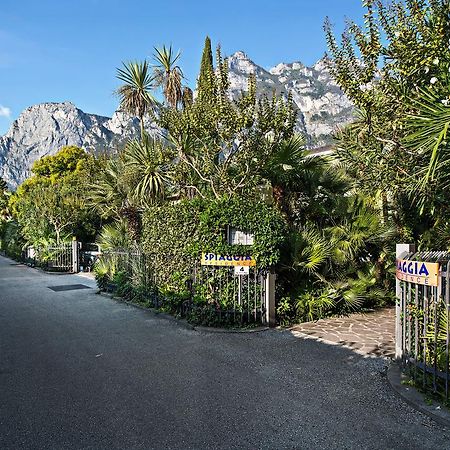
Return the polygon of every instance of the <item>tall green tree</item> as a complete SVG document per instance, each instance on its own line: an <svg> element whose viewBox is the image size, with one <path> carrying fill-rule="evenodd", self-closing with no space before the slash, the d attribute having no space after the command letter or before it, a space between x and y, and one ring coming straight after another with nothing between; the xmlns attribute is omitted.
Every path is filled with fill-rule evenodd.
<svg viewBox="0 0 450 450"><path fill-rule="evenodd" d="M90 203L103 219L127 222L129 235L134 241L139 241L141 228L141 217L144 210L150 205L163 201L171 191L172 185L172 176L174 152L160 140L152 138L145 133L142 139L129 141L121 152L109 158L103 171L95 182L90 185L89 196Z"/></svg>
<svg viewBox="0 0 450 450"><path fill-rule="evenodd" d="M214 94L214 74L213 57L210 37L208 35L205 39L200 68L197 84L197 94L201 102L202 101L212 101Z"/></svg>
<svg viewBox="0 0 450 450"><path fill-rule="evenodd" d="M143 139L139 141L130 141L126 146L124 154L126 170L130 172L130 179L132 179L132 184L131 195L144 206L159 200L163 200L167 195L170 184L170 173L172 169L172 162L175 156L173 152L159 140L151 138L146 134Z"/></svg>
<svg viewBox="0 0 450 450"><path fill-rule="evenodd" d="M25 238L29 244L35 245L52 240L59 242L74 235L82 239L93 239L98 225L98 219L87 203L88 180L96 177L96 172L100 170L93 156L87 154L83 149L73 147L64 147L55 155L45 157L35 162L32 168L33 176L24 181L10 198L9 205L12 215L17 221Z"/></svg>

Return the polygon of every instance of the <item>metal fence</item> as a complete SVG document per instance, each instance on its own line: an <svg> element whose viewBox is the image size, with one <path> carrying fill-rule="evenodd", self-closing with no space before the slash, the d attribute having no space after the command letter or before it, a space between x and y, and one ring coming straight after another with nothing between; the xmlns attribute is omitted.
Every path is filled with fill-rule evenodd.
<svg viewBox="0 0 450 450"><path fill-rule="evenodd" d="M402 260L404 265L405 272L419 272L421 263L438 263L437 285L427 285L428 280L424 270L421 276L407 275L400 282L400 303L397 310L398 322L401 326L396 339L401 339L401 361L405 372L414 380L415 384L427 391L438 395L448 401L449 395L449 345L450 341L449 318L450 288L450 252L421 252L403 256ZM409 261L407 266L403 261Z"/></svg>
<svg viewBox="0 0 450 450"><path fill-rule="evenodd" d="M174 256L144 253L138 246L132 248L103 252L98 261L99 266L103 264L115 274L122 273L127 280L122 280L122 287L110 279L101 288L114 293L121 289L119 295L127 297L131 300L148 304L183 317L195 318L197 322L213 323L225 325L266 324L268 320L266 312L267 282L268 272L251 267L244 274L238 275L233 267L221 267L201 266L198 258L186 258L180 266L168 276L167 271L161 270L165 260L169 260Z"/></svg>
<svg viewBox="0 0 450 450"><path fill-rule="evenodd" d="M265 323L266 317L266 283L267 271L258 269L254 267L249 267L247 272L237 275L234 267L224 267L198 266L194 268L193 279L193 293L204 298L211 304L217 305L218 314L225 317L226 321L230 321L242 323Z"/></svg>
<svg viewBox="0 0 450 450"><path fill-rule="evenodd" d="M60 244L41 248L28 247L25 251L23 257L25 263L33 267L38 267L48 271L61 272L71 272L73 269L73 250L72 243L64 243Z"/></svg>

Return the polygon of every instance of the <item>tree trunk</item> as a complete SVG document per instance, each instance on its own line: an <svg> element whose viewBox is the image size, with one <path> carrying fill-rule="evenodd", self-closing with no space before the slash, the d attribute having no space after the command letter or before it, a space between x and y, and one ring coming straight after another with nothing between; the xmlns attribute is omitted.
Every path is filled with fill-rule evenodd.
<svg viewBox="0 0 450 450"><path fill-rule="evenodd" d="M382 194L382 205L383 221L385 225L387 224L389 219L388 202L387 195L385 191L383 191Z"/></svg>
<svg viewBox="0 0 450 450"><path fill-rule="evenodd" d="M60 244L60 232L59 228L55 227L56 240L58 245Z"/></svg>

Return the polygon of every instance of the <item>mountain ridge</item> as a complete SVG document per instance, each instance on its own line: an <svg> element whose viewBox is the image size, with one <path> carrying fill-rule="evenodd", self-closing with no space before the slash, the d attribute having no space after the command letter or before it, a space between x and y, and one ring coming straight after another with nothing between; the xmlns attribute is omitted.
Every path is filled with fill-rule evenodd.
<svg viewBox="0 0 450 450"><path fill-rule="evenodd" d="M0 177L4 178L10 187L14 188L30 175L31 166L38 158L55 153L64 145L74 145L82 147L91 152L110 151L121 147L126 141L139 135L139 120L118 110L110 117L95 114L86 113L69 101L63 102L50 102L33 105L25 109L13 123L7 133L0 137ZM331 141L331 135L338 127L347 123L352 119L353 106L332 79L329 72L326 59L322 58L309 68L299 61L288 63L280 63L269 70L257 65L242 51L238 51L226 58L229 66L230 98L236 98L247 89L248 77L252 72L256 75L257 93L261 95L275 93L285 96L290 92L298 111L296 130L305 135L308 147L312 149L329 145ZM153 135L163 132L147 118L144 127Z"/></svg>

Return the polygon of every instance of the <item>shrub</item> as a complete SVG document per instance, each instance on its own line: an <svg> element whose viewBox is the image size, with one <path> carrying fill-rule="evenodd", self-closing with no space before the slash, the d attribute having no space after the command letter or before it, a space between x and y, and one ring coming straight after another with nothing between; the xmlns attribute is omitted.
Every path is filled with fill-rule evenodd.
<svg viewBox="0 0 450 450"><path fill-rule="evenodd" d="M22 256L22 250L25 244L25 242L21 234L19 225L14 221L9 221L0 223L0 250L4 251L7 255L15 259L19 260Z"/></svg>

